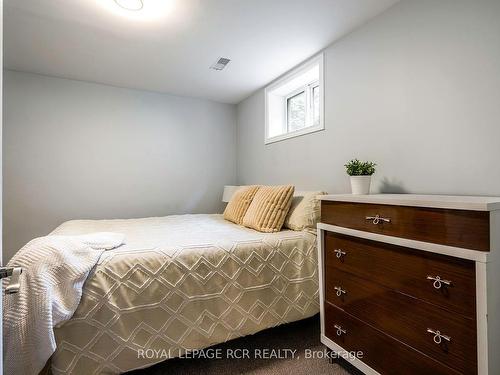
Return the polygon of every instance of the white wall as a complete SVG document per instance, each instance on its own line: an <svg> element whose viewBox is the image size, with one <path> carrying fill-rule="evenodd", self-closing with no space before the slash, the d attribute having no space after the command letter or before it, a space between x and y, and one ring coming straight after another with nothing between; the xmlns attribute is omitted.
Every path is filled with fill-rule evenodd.
<svg viewBox="0 0 500 375"><path fill-rule="evenodd" d="M235 157L235 106L207 101L133 90L17 72L5 71L4 80L4 260L8 260L19 248L32 238L46 234L65 220L83 218L126 218L185 213L211 213L220 211L223 185L236 183Z"/></svg>
<svg viewBox="0 0 500 375"><path fill-rule="evenodd" d="M294 183L301 189L323 189L332 193L349 192L349 183L343 166L347 160L356 157L378 162L374 191L424 193L500 195L500 58L500 1L462 0L404 0L325 50L325 131L264 145L264 94L262 89L238 105L237 113L238 131L238 182L242 184L261 183Z"/></svg>

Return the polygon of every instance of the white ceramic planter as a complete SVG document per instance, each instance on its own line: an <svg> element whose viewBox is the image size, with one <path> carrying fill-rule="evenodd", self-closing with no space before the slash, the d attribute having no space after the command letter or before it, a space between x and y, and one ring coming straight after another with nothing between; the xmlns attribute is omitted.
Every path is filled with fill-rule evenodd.
<svg viewBox="0 0 500 375"><path fill-rule="evenodd" d="M371 178L371 176L350 176L350 178L352 194L357 195L364 195L369 194L370 190Z"/></svg>

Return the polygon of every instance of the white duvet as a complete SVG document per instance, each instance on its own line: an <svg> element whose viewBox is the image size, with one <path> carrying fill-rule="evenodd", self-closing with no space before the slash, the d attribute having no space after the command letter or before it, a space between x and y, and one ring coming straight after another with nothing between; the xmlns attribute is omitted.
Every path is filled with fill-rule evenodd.
<svg viewBox="0 0 500 375"><path fill-rule="evenodd" d="M52 358L52 371L56 374L114 374L149 366L170 357L177 357L188 349L199 349L278 325L312 316L319 311L316 246L316 234L286 230L277 233L267 234L244 228L223 220L222 215L180 215L159 218L95 221L70 221L57 228L52 234L73 235L102 231L124 233L127 243L117 249L103 253L96 267L85 283L80 305L71 319L55 330L57 349ZM144 355L146 350L162 354L154 357Z"/></svg>

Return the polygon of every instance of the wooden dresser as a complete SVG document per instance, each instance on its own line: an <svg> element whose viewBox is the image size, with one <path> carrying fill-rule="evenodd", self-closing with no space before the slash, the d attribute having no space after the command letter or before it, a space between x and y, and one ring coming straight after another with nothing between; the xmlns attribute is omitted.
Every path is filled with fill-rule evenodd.
<svg viewBox="0 0 500 375"><path fill-rule="evenodd" d="M340 356L346 359L366 374L424 374L428 375L451 374L500 374L500 198L407 195L382 195L333 195L321 196L321 221L318 225L318 238L322 342Z"/></svg>

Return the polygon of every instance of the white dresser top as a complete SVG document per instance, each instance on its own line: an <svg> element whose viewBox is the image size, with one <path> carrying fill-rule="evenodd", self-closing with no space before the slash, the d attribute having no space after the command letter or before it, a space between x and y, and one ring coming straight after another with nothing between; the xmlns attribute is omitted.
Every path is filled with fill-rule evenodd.
<svg viewBox="0 0 500 375"><path fill-rule="evenodd" d="M461 196L429 195L399 194L380 194L362 195L340 194L338 195L322 195L317 198L321 200L362 203L394 205L435 208L454 209L481 211L489 211L500 210L500 197Z"/></svg>

